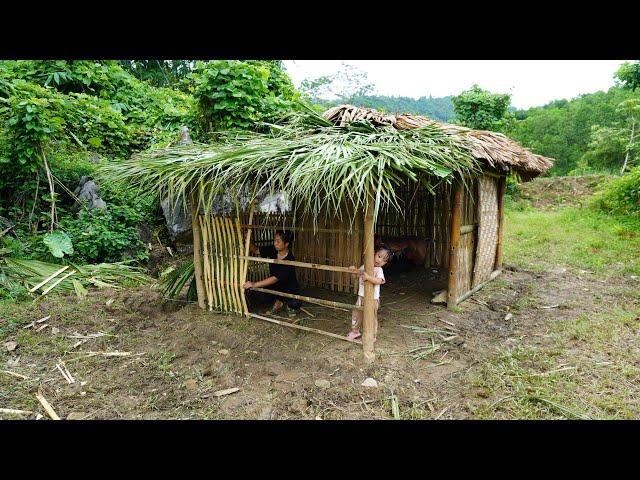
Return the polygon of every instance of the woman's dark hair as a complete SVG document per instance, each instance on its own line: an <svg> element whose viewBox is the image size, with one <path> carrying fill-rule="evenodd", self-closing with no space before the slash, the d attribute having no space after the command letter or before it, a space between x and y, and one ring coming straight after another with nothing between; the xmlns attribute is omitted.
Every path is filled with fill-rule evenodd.
<svg viewBox="0 0 640 480"><path fill-rule="evenodd" d="M282 241L286 244L288 243L290 247L291 247L294 240L294 236L293 233L285 230L278 230L274 233L280 236Z"/></svg>

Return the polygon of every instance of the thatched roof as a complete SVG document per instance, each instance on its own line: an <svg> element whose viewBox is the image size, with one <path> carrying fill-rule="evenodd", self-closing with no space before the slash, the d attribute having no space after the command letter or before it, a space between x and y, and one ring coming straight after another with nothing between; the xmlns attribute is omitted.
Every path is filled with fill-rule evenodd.
<svg viewBox="0 0 640 480"><path fill-rule="evenodd" d="M328 110L323 114L324 118L342 126L349 122L366 120L375 125L390 125L400 130L408 130L423 127L429 125L438 125L449 133L456 134L468 140L472 145L471 153L476 159L484 161L491 167L501 171L514 170L524 181L529 180L545 172L552 167L553 163L552 159L531 152L515 141L500 133L480 130L473 130L465 127L437 122L422 116L407 114L406 113L397 115L382 113L370 108L357 107L352 105L339 105Z"/></svg>

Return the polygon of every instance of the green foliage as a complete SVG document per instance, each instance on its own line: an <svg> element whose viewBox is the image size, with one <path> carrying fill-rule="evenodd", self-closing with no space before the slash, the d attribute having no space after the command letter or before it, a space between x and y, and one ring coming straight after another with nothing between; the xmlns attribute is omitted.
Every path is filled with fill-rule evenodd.
<svg viewBox="0 0 640 480"><path fill-rule="evenodd" d="M634 92L617 87L613 87L606 92L599 92L583 95L570 101L556 101L542 107L535 107L525 111L516 112L517 120L507 134L535 152L555 159L554 165L550 171L551 175L565 175L570 172L579 173L607 170L619 170L623 161L625 149L620 133L631 126L630 117L621 105L628 100L640 99L640 91Z"/></svg>
<svg viewBox="0 0 640 480"><path fill-rule="evenodd" d="M92 263L121 261L130 258L144 259L149 258L145 246L140 240L137 230L137 226L142 219L140 213L134 208L123 205L111 205L104 209L82 210L78 213L77 218L66 217L60 222L60 226L70 237L75 248L75 253L72 258L76 261Z"/></svg>
<svg viewBox="0 0 640 480"><path fill-rule="evenodd" d="M189 60L119 60L119 65L138 79L157 87L175 87L192 71L193 61Z"/></svg>
<svg viewBox="0 0 640 480"><path fill-rule="evenodd" d="M58 230L47 234L43 238L43 243L48 247L51 254L57 258L63 258L65 254L70 255L74 253L72 242L68 235L62 231Z"/></svg>
<svg viewBox="0 0 640 480"><path fill-rule="evenodd" d="M640 61L636 61L632 63L627 62L623 63L615 74L615 76L621 85L634 91L640 86Z"/></svg>
<svg viewBox="0 0 640 480"><path fill-rule="evenodd" d="M294 108L297 94L287 75L276 62L221 60L204 63L198 62L194 72L189 76L192 83L192 88L197 101L198 122L203 130L252 129L256 122L274 121Z"/></svg>
<svg viewBox="0 0 640 480"><path fill-rule="evenodd" d="M513 115L509 112L510 100L511 98L509 94L495 94L481 88L477 85L473 85L472 89L462 92L460 95L452 97L452 102L456 113L455 122L473 129L497 131L504 131L508 129L513 119Z"/></svg>
<svg viewBox="0 0 640 480"><path fill-rule="evenodd" d="M594 197L594 205L601 210L615 214L626 215L640 219L640 166L634 168L624 175L607 183L599 193Z"/></svg>

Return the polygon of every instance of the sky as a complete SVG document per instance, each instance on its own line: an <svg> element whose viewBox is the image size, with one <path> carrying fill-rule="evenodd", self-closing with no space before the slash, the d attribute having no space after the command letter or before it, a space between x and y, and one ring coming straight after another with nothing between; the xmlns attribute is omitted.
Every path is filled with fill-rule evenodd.
<svg viewBox="0 0 640 480"><path fill-rule="evenodd" d="M605 90L614 85L614 73L623 61L617 60L471 60L371 60L365 61L335 60L286 60L284 64L295 85L299 87L302 80L330 74L340 69L343 62L367 73L368 80L375 85L375 94L418 98L424 96L440 97L458 94L475 84L494 93L510 93L512 106L522 109L543 105L557 99L570 99L582 94Z"/></svg>

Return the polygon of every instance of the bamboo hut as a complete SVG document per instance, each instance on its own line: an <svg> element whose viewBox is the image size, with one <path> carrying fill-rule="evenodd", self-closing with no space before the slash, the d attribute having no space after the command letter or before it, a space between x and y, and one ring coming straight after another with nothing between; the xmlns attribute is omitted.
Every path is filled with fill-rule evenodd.
<svg viewBox="0 0 640 480"><path fill-rule="evenodd" d="M278 262L295 265L302 287L319 287L337 292L357 292L357 280L346 267L364 264L366 272L373 274L374 236L411 236L426 240L428 247L423 268L441 268L447 271L447 307L452 308L500 274L502 263L504 195L507 175L514 173L526 182L551 168L552 160L532 153L502 134L443 124L416 115L386 115L371 109L342 105L318 115L308 112L271 127L268 134L229 134L220 144L177 147L140 155L110 170L113 179L190 203L193 229L195 278L199 307L211 310L224 311L311 331L318 330L250 312L242 285L245 281L268 277L268 263ZM272 242L277 228L295 231L295 263L250 256L249 241L262 245ZM373 329L373 287L366 282L362 346L366 360L374 360ZM292 209L274 214L256 211L256 200L265 192L287 192ZM297 294L300 300L330 307L352 309L353 304ZM223 192L235 201L233 207L223 211L212 207ZM322 332L338 338L342 335Z"/></svg>

